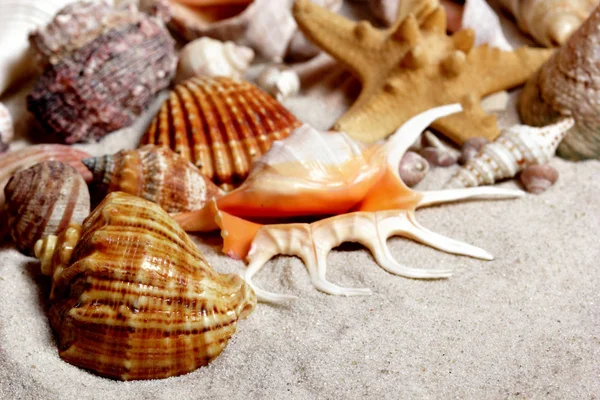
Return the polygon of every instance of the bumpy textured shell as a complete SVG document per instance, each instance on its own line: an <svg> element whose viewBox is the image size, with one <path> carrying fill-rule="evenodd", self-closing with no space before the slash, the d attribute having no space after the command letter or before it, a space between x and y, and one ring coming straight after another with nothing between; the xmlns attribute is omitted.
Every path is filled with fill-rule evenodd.
<svg viewBox="0 0 600 400"><path fill-rule="evenodd" d="M59 21L76 18L78 7L89 7L89 3L77 3L58 15L48 28L48 37L46 43L49 63L27 99L28 108L47 131L56 135L67 143L72 143L97 139L115 130L128 126L150 103L157 92L167 87L175 71L176 61L174 42L161 21L142 13L114 10L110 13L86 14L89 21L80 25L96 27L89 32L84 29L82 42L65 40L61 42L60 35L50 28L63 25ZM54 50L52 44L64 44L67 48ZM64 36L71 35L66 23ZM118 18L117 13L125 13L124 17ZM77 32L79 26L76 22L73 29Z"/></svg>
<svg viewBox="0 0 600 400"><path fill-rule="evenodd" d="M49 311L50 322L59 338L59 354L65 361L105 376L123 380L164 378L190 372L206 364L219 355L236 329L238 320L247 316L255 308L256 298L251 288L237 275L223 275L213 271L193 242L159 206L141 198L119 192L108 195L84 222L78 242L78 228L69 229L61 238L51 237L36 244L36 253L41 260L44 271L52 276L51 305Z"/></svg>
<svg viewBox="0 0 600 400"><path fill-rule="evenodd" d="M7 205L8 223L12 237L20 250L29 255L33 255L33 247L36 241L49 235L56 234L66 229L71 222L80 223L87 217L90 211L90 196L85 182L79 173L72 167L57 161L45 161L27 169L16 173L7 184L4 190Z"/></svg>
<svg viewBox="0 0 600 400"><path fill-rule="evenodd" d="M196 77L177 85L163 105L142 140L142 144L155 144L169 147L199 167L203 174L225 188L237 185L243 181L248 174L252 161L268 150L274 140L286 137L300 124L292 114L270 96L248 82L222 77Z"/></svg>
<svg viewBox="0 0 600 400"><path fill-rule="evenodd" d="M594 11L590 17L552 57L527 83L521 95L519 103L519 112L526 125L543 126L566 116L572 116L576 123L559 146L557 155L572 160L600 158L600 54L598 50L600 39L600 7Z"/></svg>
<svg viewBox="0 0 600 400"><path fill-rule="evenodd" d="M497 140L482 147L481 151L464 165L448 183L447 187L458 188L492 184L503 179L513 177L527 166L547 163L553 156L559 143L565 136L574 123L573 118L566 118L556 123L542 128L536 128L524 125L515 125L503 131Z"/></svg>
<svg viewBox="0 0 600 400"><path fill-rule="evenodd" d="M160 147L152 145L147 145L135 150L123 150L113 155L84 159L83 162L93 174L93 195L101 200L110 192L120 191L138 196L158 204L165 210L170 213L196 210L202 208L210 199L221 196L222 191L209 180L192 164L166 147Z"/></svg>

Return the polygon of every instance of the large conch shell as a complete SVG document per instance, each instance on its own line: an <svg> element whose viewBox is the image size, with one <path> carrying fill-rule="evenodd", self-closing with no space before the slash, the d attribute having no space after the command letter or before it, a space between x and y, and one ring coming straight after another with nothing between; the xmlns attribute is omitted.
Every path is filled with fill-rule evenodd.
<svg viewBox="0 0 600 400"><path fill-rule="evenodd" d="M68 362L104 376L123 380L164 378L190 372L206 364L219 355L235 331L238 320L250 314L255 306L256 298L251 288L238 275L223 275L213 271L193 242L158 205L138 197L119 192L108 195L85 221L82 227L72 226L59 237L50 236L36 244L36 255L41 261L42 272L52 278L49 314L50 322L59 339L59 355Z"/></svg>
<svg viewBox="0 0 600 400"><path fill-rule="evenodd" d="M524 192L488 187L422 192L412 191L401 181L398 168L402 156L425 128L436 119L462 111L462 106L455 104L432 109L409 119L386 143L365 148L343 133L321 133L307 125L302 126L286 139L274 143L270 151L255 163L251 173L243 185L213 203L212 213L205 210L177 215L176 219L185 230L208 230L216 228L210 216L214 214L224 240L224 252L234 257L243 258L247 256L250 264L245 276L250 286L252 278L270 258L278 254L296 255L302 259L308 268L313 284L320 290L330 294L357 295L371 293L368 289L343 288L326 280L327 255L331 249L346 241L359 242L370 249L379 265L391 273L407 277L429 279L449 277L451 270L410 268L395 261L386 244L387 238L394 235L405 236L443 251L489 260L493 258L487 251L447 238L426 229L416 221L415 210L420 207L464 199L512 198L520 196ZM255 288L259 299L277 301L290 298ZM286 219L291 217L316 218L316 222L285 224ZM266 223L261 225L248 220Z"/></svg>
<svg viewBox="0 0 600 400"><path fill-rule="evenodd" d="M524 32L529 34L539 43L548 47L559 46L566 42L573 32L583 23L598 4L598 0L500 0L500 3L512 13L516 20L520 29Z"/></svg>
<svg viewBox="0 0 600 400"><path fill-rule="evenodd" d="M565 117L573 117L576 123L559 146L557 152L559 156L572 160L600 158L600 55L598 51L598 44L600 40L600 5L590 17L550 59L537 73L530 78L521 94L518 107L522 120L528 125L543 126Z"/></svg>
<svg viewBox="0 0 600 400"><path fill-rule="evenodd" d="M150 125L142 140L142 144L154 144L169 147L198 167L203 174L225 189L229 189L240 184L247 176L252 162L270 148L272 141L285 137L300 124L293 115L269 95L248 82L224 77L196 77L176 85Z"/></svg>
<svg viewBox="0 0 600 400"><path fill-rule="evenodd" d="M447 187L457 188L462 187L470 187L482 185L491 185L500 180L513 177L528 166L547 163L554 155L558 146L574 123L573 118L566 118L554 124L541 128L537 128L524 125L516 125L502 131L501 135L493 142L485 145L476 156L467 162L448 183Z"/></svg>
<svg viewBox="0 0 600 400"><path fill-rule="evenodd" d="M172 213L197 210L205 206L206 202L213 198L222 196L223 192L209 180L192 164L166 147L150 145L146 145L136 150L123 150L115 154L86 159L82 161L93 174L93 195L101 199L111 192L120 191L141 197L158 204L167 212Z"/></svg>
<svg viewBox="0 0 600 400"><path fill-rule="evenodd" d="M0 19L2 27L0 34L0 86L0 95L14 83L24 78L33 72L33 65L30 59L28 36L30 32L50 21L56 12L75 0L0 0Z"/></svg>
<svg viewBox="0 0 600 400"><path fill-rule="evenodd" d="M28 255L32 255L35 243L40 239L52 234L59 234L68 227L70 223L82 223L90 212L90 195L85 182L82 177L72 166L56 161L44 161L22 171L17 172L10 180L4 189L6 200L8 217L6 222L10 228L11 235L19 250Z"/></svg>

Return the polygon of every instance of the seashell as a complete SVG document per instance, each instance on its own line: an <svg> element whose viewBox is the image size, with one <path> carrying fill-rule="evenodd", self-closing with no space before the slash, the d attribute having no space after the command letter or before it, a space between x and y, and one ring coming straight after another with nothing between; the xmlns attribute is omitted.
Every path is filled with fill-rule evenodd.
<svg viewBox="0 0 600 400"><path fill-rule="evenodd" d="M7 151L9 146L8 145L13 138L14 134L14 128L12 119L11 115L9 111L4 104L0 103L0 153Z"/></svg>
<svg viewBox="0 0 600 400"><path fill-rule="evenodd" d="M431 132L426 130L423 135L423 139L426 145L423 149L420 150L420 154L433 166L446 167L456 164L459 153L454 149L446 145Z"/></svg>
<svg viewBox="0 0 600 400"><path fill-rule="evenodd" d="M320 132L306 124L298 128L287 138L274 142L270 150L254 163L249 176L240 187L211 203L202 210L175 215L175 219L185 230L205 229L216 221L224 241L223 251L232 257L241 258L248 257L249 265L245 275L247 282L252 286L252 277L273 257L279 254L298 256L304 261L313 283L318 289L327 293L341 295L362 295L371 293L368 288L343 288L326 280L327 256L330 250L344 242L359 242L371 250L377 263L391 273L412 278L437 279L450 276L450 270L416 269L397 263L385 243L390 236L401 235L443 251L489 260L494 258L484 250L444 237L426 229L417 222L414 211L419 207L470 198L511 198L521 196L523 192L489 187L420 192L409 189L400 176L399 165L404 154L425 128L435 120L462 111L460 103L432 109L413 117L393 134L389 141L367 147L344 133ZM254 288L260 300L279 301L291 298ZM305 222L288 223L291 217Z"/></svg>
<svg viewBox="0 0 600 400"><path fill-rule="evenodd" d="M95 140L113 131L131 125L135 119L151 102L157 92L167 87L175 71L176 59L173 41L161 20L133 10L111 10L94 14L87 13L91 3L74 3L61 11L49 25L35 36L33 41L39 43L38 48L49 61L44 73L36 83L27 100L27 106L44 128L67 143ZM81 34L81 42L71 38L73 31ZM79 23L77 18L82 13L87 17ZM65 45L53 53L55 45ZM77 31L83 26L83 32ZM94 28L87 32L88 27ZM76 20L71 24L66 22Z"/></svg>
<svg viewBox="0 0 600 400"><path fill-rule="evenodd" d="M531 165L522 170L520 175L520 179L523 185L528 192L536 194L539 194L545 191L555 183L558 179L559 174L556 169L547 164L541 165Z"/></svg>
<svg viewBox="0 0 600 400"><path fill-rule="evenodd" d="M71 222L80 223L90 214L90 195L85 182L81 176L72 166L56 161L45 161L13 175L4 189L6 200L8 219L11 235L19 250L28 255L32 255L34 245L38 240L47 236L59 233L66 229Z"/></svg>
<svg viewBox="0 0 600 400"><path fill-rule="evenodd" d="M253 160L268 150L273 141L288 136L291 131L300 125L296 118L279 103L255 86L242 80L235 80L224 77L195 77L176 86L150 125L142 140L142 144L155 144L169 147L198 167L202 173L217 184L227 188L238 185L246 178Z"/></svg>
<svg viewBox="0 0 600 400"><path fill-rule="evenodd" d="M500 4L506 8L515 18L520 29L524 32L529 34L539 43L547 47L559 46L566 42L573 32L575 32L586 19L598 4L598 0L541 0L533 1L511 0L500 0Z"/></svg>
<svg viewBox="0 0 600 400"><path fill-rule="evenodd" d="M177 71L177 81L185 80L197 76L226 76L234 78L242 78L254 58L254 50L244 46L239 46L232 42L222 42L207 37L203 37L187 44L181 51Z"/></svg>
<svg viewBox="0 0 600 400"><path fill-rule="evenodd" d="M513 50L513 48L505 37L499 17L489 4L484 0L469 0L465 2L464 7L450 0L443 2L448 14L448 30L451 32L456 31L460 28L471 28L475 33L475 45L488 44L493 47L507 51Z"/></svg>
<svg viewBox="0 0 600 400"><path fill-rule="evenodd" d="M93 173L92 192L94 196L101 200L110 192L120 191L141 197L159 205L166 211L171 213L196 210L202 208L206 202L224 193L209 180L190 162L167 148L151 145L147 145L135 150L123 150L113 155L84 159L83 164Z"/></svg>
<svg viewBox="0 0 600 400"><path fill-rule="evenodd" d="M2 28L0 32L0 74L0 96L15 83L34 73L34 69L30 59L28 36L31 31L49 22L58 10L74 0L0 0L0 19L2 23Z"/></svg>
<svg viewBox="0 0 600 400"><path fill-rule="evenodd" d="M460 156L458 161L462 166L478 154L484 146L490 143L489 139L482 137L476 137L467 140L463 143Z"/></svg>
<svg viewBox="0 0 600 400"><path fill-rule="evenodd" d="M600 77L598 45L600 38L600 7L594 11L590 17L550 59L527 83L519 98L518 111L524 123L534 126L543 126L565 117L574 117L575 125L560 144L557 153L561 157L573 160L600 158L600 86L598 82Z"/></svg>
<svg viewBox="0 0 600 400"><path fill-rule="evenodd" d="M429 165L428 161L417 153L408 150L403 156L399 166L399 173L402 180L407 186L412 187L421 182L429 170Z"/></svg>
<svg viewBox="0 0 600 400"><path fill-rule="evenodd" d="M445 186L454 188L484 185L490 185L502 179L514 177L527 166L547 163L556 151L557 146L574 124L573 118L565 118L554 124L541 128L536 128L524 125L516 125L502 131L501 135L493 142L485 145L477 155L460 168L454 177Z"/></svg>
<svg viewBox="0 0 600 400"><path fill-rule="evenodd" d="M72 226L59 237L51 236L36 244L36 256L40 259L43 272L52 278L49 314L50 323L57 335L59 356L69 363L107 377L124 380L164 378L187 373L207 364L219 355L236 329L238 320L247 317L255 308L256 298L251 288L236 274L223 275L213 271L194 243L157 204L119 191L108 195L84 222L82 227Z"/></svg>
<svg viewBox="0 0 600 400"><path fill-rule="evenodd" d="M258 86L273 96L279 101L281 101L289 97L296 96L300 90L300 79L297 73L292 70L280 67L276 65L268 65L261 72L257 79Z"/></svg>

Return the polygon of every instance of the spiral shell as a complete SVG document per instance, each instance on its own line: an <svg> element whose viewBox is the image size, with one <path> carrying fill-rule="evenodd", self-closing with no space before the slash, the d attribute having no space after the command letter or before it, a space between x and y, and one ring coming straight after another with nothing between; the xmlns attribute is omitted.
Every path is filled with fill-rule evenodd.
<svg viewBox="0 0 600 400"><path fill-rule="evenodd" d="M405 184L410 187L414 186L424 179L425 176L429 170L429 162L417 153L408 150L403 156L400 163L399 168L400 177Z"/></svg>
<svg viewBox="0 0 600 400"><path fill-rule="evenodd" d="M525 123L534 126L543 126L565 117L574 117L575 124L560 145L557 152L559 156L572 160L595 158L600 160L600 54L597 49L600 38L600 7L595 10L587 21L570 38L527 83L519 99L519 113Z"/></svg>
<svg viewBox="0 0 600 400"><path fill-rule="evenodd" d="M154 119L142 140L142 144L155 144L169 147L190 161L200 169L202 173L217 184L228 189L241 183L246 177L254 159L258 157L269 149L273 141L288 136L290 132L300 124L292 114L270 96L248 82L222 77L195 77L176 86Z"/></svg>
<svg viewBox="0 0 600 400"><path fill-rule="evenodd" d="M469 187L492 184L502 179L513 177L527 166L547 163L554 154L559 143L574 124L573 118L566 118L556 123L542 128L536 128L524 125L516 125L504 130L494 142L484 145L479 154L467 162L445 186L454 188Z"/></svg>
<svg viewBox="0 0 600 400"><path fill-rule="evenodd" d="M11 115L9 111L4 104L0 103L0 154L8 150L8 145L12 139L14 135L14 130L13 123Z"/></svg>
<svg viewBox="0 0 600 400"><path fill-rule="evenodd" d="M559 175L557 170L548 164L544 164L542 165L532 165L525 168L520 175L520 180L527 191L534 194L539 194L545 191L553 185L555 184L558 179Z"/></svg>
<svg viewBox="0 0 600 400"><path fill-rule="evenodd" d="M49 316L50 322L59 339L59 354L65 361L103 376L124 380L165 378L190 372L206 364L219 355L236 329L238 320L250 314L257 303L254 291L237 275L223 275L213 271L193 242L159 206L136 196L116 192L108 195L86 220L81 228L73 226L59 237L51 236L36 244L36 254L41 261L43 271L52 277Z"/></svg>
<svg viewBox="0 0 600 400"><path fill-rule="evenodd" d="M296 96L300 90L300 79L297 73L290 69L281 68L276 65L268 65L263 70L257 79L257 85L280 101L292 96Z"/></svg>
<svg viewBox="0 0 600 400"><path fill-rule="evenodd" d="M202 208L208 200L220 196L223 192L209 180L191 163L167 148L151 145L147 145L135 150L123 150L113 155L84 159L83 162L93 174L93 180L92 184L94 197L102 199L110 192L120 191L141 197L158 204L165 210L170 213L196 210Z"/></svg>
<svg viewBox="0 0 600 400"><path fill-rule="evenodd" d="M10 180L4 190L7 204L8 222L12 238L22 252L29 255L33 254L33 247L37 240L53 234L57 234L66 229L71 222L80 223L87 217L90 211L90 196L85 182L79 173L71 166L55 161L45 161L27 169L16 173Z"/></svg>

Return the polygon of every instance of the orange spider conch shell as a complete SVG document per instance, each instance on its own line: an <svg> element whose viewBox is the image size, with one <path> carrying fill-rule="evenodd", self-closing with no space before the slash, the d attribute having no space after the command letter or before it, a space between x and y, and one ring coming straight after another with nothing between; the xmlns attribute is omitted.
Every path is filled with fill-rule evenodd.
<svg viewBox="0 0 600 400"><path fill-rule="evenodd" d="M123 380L163 378L187 373L207 364L220 354L235 331L238 321L251 313L257 300L251 288L237 275L225 275L214 272L190 238L157 204L119 191L108 195L84 222L83 226L73 225L59 236L49 236L36 244L35 253L41 261L42 272L52 278L49 319L59 339L59 354L65 361L105 376Z"/></svg>
<svg viewBox="0 0 600 400"><path fill-rule="evenodd" d="M504 199L522 196L522 191L486 187L420 192L410 189L401 180L398 169L401 158L422 131L436 119L458 112L462 109L458 103L429 110L410 119L385 143L366 147L342 133L322 133L307 125L298 128L285 140L274 142L270 151L255 163L247 180L239 188L212 202L211 206L195 212L179 214L175 218L185 230L208 230L214 227L214 216L224 241L223 251L233 257L248 259L249 263L245 278L254 289L259 299L278 302L291 297L264 291L253 286L252 278L269 259L279 254L299 256L306 265L314 285L326 293L342 295L358 295L371 293L369 289L340 287L326 280L327 255L331 249L347 241L360 243L371 250L377 263L390 273L412 278L435 279L449 277L452 271L448 269L422 269L405 266L395 260L386 244L388 237L396 235L404 236L446 252L489 260L494 257L484 250L440 235L426 229L417 222L414 211L419 207L465 199ZM302 222L289 223L290 217L301 217Z"/></svg>

